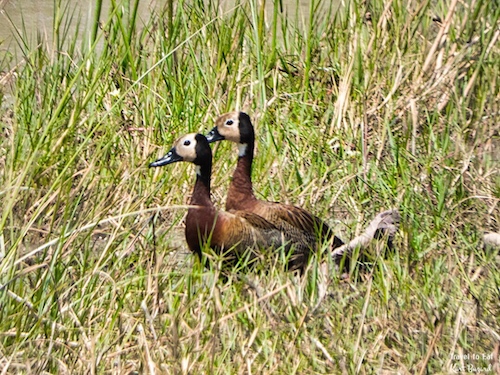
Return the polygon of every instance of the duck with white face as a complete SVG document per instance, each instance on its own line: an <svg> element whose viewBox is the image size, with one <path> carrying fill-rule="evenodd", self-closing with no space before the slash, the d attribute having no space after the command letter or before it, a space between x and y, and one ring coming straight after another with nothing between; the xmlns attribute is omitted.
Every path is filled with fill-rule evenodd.
<svg viewBox="0 0 500 375"><path fill-rule="evenodd" d="M229 112L218 117L215 122L215 127L207 134L207 139L210 143L223 140L229 141L238 144L238 162L231 181L226 202L226 209L242 210L254 213L270 221L283 231L292 231L305 237L310 244L311 248L315 248L327 242L331 244L332 250L344 244L339 238L335 236L327 224L318 217L299 207L283 203L260 200L255 197L251 176L255 142L255 131L249 116L243 112Z"/></svg>

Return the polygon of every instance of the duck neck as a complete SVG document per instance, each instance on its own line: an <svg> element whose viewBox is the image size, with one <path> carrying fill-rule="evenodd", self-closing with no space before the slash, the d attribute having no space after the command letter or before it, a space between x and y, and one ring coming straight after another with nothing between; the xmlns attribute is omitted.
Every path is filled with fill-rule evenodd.
<svg viewBox="0 0 500 375"><path fill-rule="evenodd" d="M190 205L195 206L189 208L186 219L185 234L189 248L196 254L201 261L202 257L202 245L207 239L207 235L213 227L216 216L216 210L211 200L210 193L211 167L211 163L206 165L196 166L196 180L193 192L191 198Z"/></svg>
<svg viewBox="0 0 500 375"><path fill-rule="evenodd" d="M200 166L196 165L196 181L195 185L191 199L191 204L194 205L206 207L213 207L210 194L211 192L210 188L211 176L211 162Z"/></svg>
<svg viewBox="0 0 500 375"><path fill-rule="evenodd" d="M248 200L254 200L255 198L253 191L251 176L254 151L254 142L250 142L250 143L238 145L239 151L239 156L237 165L231 182L228 196L228 200L232 199L231 195L235 195L234 199L241 199L243 195Z"/></svg>

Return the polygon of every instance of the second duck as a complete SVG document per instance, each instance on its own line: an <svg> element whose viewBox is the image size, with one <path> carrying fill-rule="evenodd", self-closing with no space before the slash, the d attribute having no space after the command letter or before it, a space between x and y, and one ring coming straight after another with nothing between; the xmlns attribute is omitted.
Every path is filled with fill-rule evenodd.
<svg viewBox="0 0 500 375"><path fill-rule="evenodd" d="M249 116L245 113L236 111L223 114L215 120L215 127L207 134L207 139L210 143L222 140L227 140L238 144L238 160L228 192L226 203L226 210L241 210L254 213L273 223L281 230L299 232L312 242L312 246L328 241L332 242L332 250L340 246L344 243L336 236L324 221L307 211L299 207L283 203L266 201L257 199L254 194L251 176L255 142L255 132Z"/></svg>

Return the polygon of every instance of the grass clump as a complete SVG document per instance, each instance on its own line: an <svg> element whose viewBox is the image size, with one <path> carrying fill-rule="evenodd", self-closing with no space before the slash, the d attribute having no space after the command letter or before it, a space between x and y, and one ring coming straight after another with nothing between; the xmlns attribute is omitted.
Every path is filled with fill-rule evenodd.
<svg viewBox="0 0 500 375"><path fill-rule="evenodd" d="M482 232L498 231L500 187L498 175L499 51L499 8L492 2L349 1L337 7L314 0L304 14L290 6L268 5L251 0L232 5L185 1L153 8L142 24L137 13L139 1L114 2L106 15L97 1L88 34L79 26L73 33L68 25L80 23L78 16L55 1L54 42L36 41L19 32L22 60L13 67L3 58L0 161L0 367L4 373L201 373L356 373L361 372L448 373L468 366L496 370L499 347L499 249L483 249ZM326 219L344 239L352 238L380 210L398 206L404 219L392 253L374 247L373 259L364 271L354 267L348 280L342 280L331 263L313 259L303 279L284 272L279 264L220 280L216 269L208 272L189 254L183 241L182 219L193 182L192 168L181 164L153 172L145 167L184 133L211 129L215 115L238 107L248 111L256 123L258 142L254 173L255 189L263 198L295 203ZM230 144L215 147L214 200L222 206L236 155Z"/></svg>

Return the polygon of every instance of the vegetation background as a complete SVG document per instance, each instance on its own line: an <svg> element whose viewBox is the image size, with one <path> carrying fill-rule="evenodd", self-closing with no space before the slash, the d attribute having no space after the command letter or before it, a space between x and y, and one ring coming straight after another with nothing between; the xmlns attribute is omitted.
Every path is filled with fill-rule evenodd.
<svg viewBox="0 0 500 375"><path fill-rule="evenodd" d="M153 10L143 25L137 17L138 0L112 0L110 14L103 14L100 0L95 0L92 27L81 31L78 16L64 1L55 0L52 42L16 30L22 61L14 65L7 55L1 62L0 216L0 373L120 374L135 373L298 373L450 373L470 368L499 371L500 323L500 263L497 249L483 246L483 232L498 231L500 187L499 162L500 8L497 1L404 1L396 0L346 1L337 6L313 0L306 16L270 1L168 1ZM327 257L314 257L304 278L284 272L279 265L219 280L217 271L207 271L188 253L183 238L182 220L194 181L193 168L183 163L152 171L146 165L164 153L181 133L209 131L216 115L239 107L251 113L258 135L254 179L259 197L297 204L326 219L345 240L353 237L380 210L398 206L403 222L392 252L374 246L365 265L351 268L349 278L343 280ZM215 146L214 200L221 208L236 156L230 143Z"/></svg>

